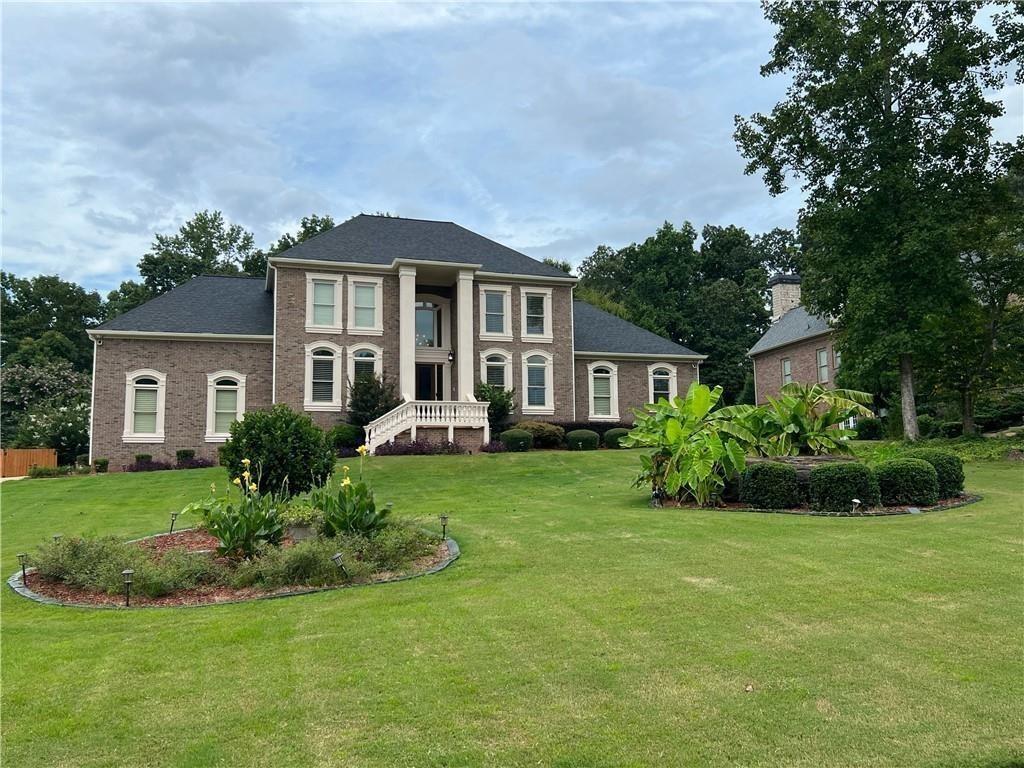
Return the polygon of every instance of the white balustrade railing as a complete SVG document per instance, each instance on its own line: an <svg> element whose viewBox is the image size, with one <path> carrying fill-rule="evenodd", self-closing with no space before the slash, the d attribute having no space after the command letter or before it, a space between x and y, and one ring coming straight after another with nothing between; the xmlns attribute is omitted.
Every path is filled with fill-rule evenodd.
<svg viewBox="0 0 1024 768"><path fill-rule="evenodd" d="M415 439L416 427L448 428L448 440L454 440L454 430L458 428L483 428L482 443L489 441L489 427L487 418L488 402L444 401L407 401L365 426L366 444L371 452L380 445L393 439L407 430L411 432L411 439Z"/></svg>

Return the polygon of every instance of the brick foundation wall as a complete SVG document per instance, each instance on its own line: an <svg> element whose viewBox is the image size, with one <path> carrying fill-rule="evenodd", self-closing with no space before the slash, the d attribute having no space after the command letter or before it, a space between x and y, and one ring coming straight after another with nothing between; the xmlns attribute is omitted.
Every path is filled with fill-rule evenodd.
<svg viewBox="0 0 1024 768"><path fill-rule="evenodd" d="M181 341L106 338L96 349L95 395L93 414L92 458L109 458L111 471L119 471L122 465L133 463L135 454L149 453L157 460L174 462L176 449L194 449L197 456L216 460L219 443L205 442L207 407L207 374L222 370L232 370L246 376L246 412L271 406L271 367L272 345L268 343ZM164 431L164 443L123 443L126 373L143 368L153 369L166 375Z"/></svg>
<svg viewBox="0 0 1024 768"><path fill-rule="evenodd" d="M817 365L816 354L818 349L827 349L829 365L829 381L822 384L827 387L834 387L837 372L831 336L826 334L774 349L755 356L753 360L756 379L755 400L757 404L764 404L769 396L774 397L778 395L782 385L782 360L788 358L791 362L791 371L792 381L807 384L817 383Z"/></svg>
<svg viewBox="0 0 1024 768"><path fill-rule="evenodd" d="M668 363L659 359L641 360L617 360L612 358L605 360L616 365L618 376L618 396L619 418L608 420L631 423L634 419L633 410L641 407L649 402L650 387L648 379L648 366L655 363L665 363L677 369L677 393L684 396L690 384L697 378L697 370L690 361L672 361ZM577 358L575 366L576 396L576 421L580 422L590 420L589 401L589 379L588 366L596 360L592 359Z"/></svg>

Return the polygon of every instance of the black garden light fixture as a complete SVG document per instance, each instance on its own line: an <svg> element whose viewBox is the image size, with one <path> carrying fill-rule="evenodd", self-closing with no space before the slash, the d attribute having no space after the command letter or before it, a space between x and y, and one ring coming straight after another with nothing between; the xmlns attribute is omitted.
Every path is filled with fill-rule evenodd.
<svg viewBox="0 0 1024 768"><path fill-rule="evenodd" d="M449 517L446 513L442 513L439 517L440 522L442 526L442 538L447 540L447 535L446 531Z"/></svg>
<svg viewBox="0 0 1024 768"><path fill-rule="evenodd" d="M170 513L171 519L170 527L168 533L171 534L174 532L175 522L180 513L177 511L173 511Z"/></svg>
<svg viewBox="0 0 1024 768"><path fill-rule="evenodd" d="M26 569L27 562L29 557L27 553L18 553L17 556L21 569L22 579L22 584L25 585L27 580Z"/></svg>
<svg viewBox="0 0 1024 768"><path fill-rule="evenodd" d="M61 539L62 538L62 534L58 533L57 534L53 534L52 539L54 543L58 543Z"/></svg>
<svg viewBox="0 0 1024 768"><path fill-rule="evenodd" d="M134 570L129 568L122 571L123 581L124 579L125 601L125 606L130 607L130 597L132 581Z"/></svg>
<svg viewBox="0 0 1024 768"><path fill-rule="evenodd" d="M337 552L330 557L333 563L340 569L345 578L349 577L348 571L345 567L343 560L343 556L341 552Z"/></svg>

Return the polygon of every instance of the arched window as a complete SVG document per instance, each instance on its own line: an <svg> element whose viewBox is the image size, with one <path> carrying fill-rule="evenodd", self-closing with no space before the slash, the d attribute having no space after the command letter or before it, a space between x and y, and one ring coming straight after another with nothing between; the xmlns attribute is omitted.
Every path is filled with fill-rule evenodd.
<svg viewBox="0 0 1024 768"><path fill-rule="evenodd" d="M615 420L619 419L618 406L617 377L617 365L604 361L589 363L588 368L590 386L589 417L595 420Z"/></svg>
<svg viewBox="0 0 1024 768"><path fill-rule="evenodd" d="M152 369L144 369L126 373L125 413L123 441L141 443L162 443L164 439L164 416L166 385L166 375Z"/></svg>
<svg viewBox="0 0 1024 768"><path fill-rule="evenodd" d="M207 375L208 385L207 425L205 438L207 442L224 442L228 437L232 423L242 418L245 411L245 375L233 371L220 371Z"/></svg>
<svg viewBox="0 0 1024 768"><path fill-rule="evenodd" d="M511 365L511 354L505 350L499 349L487 349L480 354L481 364L480 379L487 384L509 390L512 386L510 369Z"/></svg>
<svg viewBox="0 0 1024 768"><path fill-rule="evenodd" d="M662 399L670 400L677 395L677 372L675 366L662 363L657 363L648 367L649 379L649 402L656 403Z"/></svg>
<svg viewBox="0 0 1024 768"><path fill-rule="evenodd" d="M324 341L306 345L306 365L304 409L314 411L329 411L342 410L340 371L340 362L343 350L342 348L329 342Z"/></svg>
<svg viewBox="0 0 1024 768"><path fill-rule="evenodd" d="M382 371L382 349L372 344L361 344L349 348L348 361L348 377L350 384L354 384L358 378L380 376Z"/></svg>
<svg viewBox="0 0 1024 768"><path fill-rule="evenodd" d="M523 389L525 393L522 409L523 413L542 414L553 414L554 410L552 391L552 356L548 353L540 351L532 351L524 354L523 359Z"/></svg>

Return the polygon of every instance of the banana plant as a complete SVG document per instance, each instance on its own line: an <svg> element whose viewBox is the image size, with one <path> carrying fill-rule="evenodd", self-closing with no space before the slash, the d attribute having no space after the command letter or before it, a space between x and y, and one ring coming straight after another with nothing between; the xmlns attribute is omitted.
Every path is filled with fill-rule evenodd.
<svg viewBox="0 0 1024 768"><path fill-rule="evenodd" d="M700 507L717 504L726 480L733 478L744 469L746 447L754 442L754 437L741 423L720 416L721 410L714 410L723 392L720 386L713 389L693 382L685 396L659 401L636 411L634 427L620 443L628 447L650 447L654 449L651 454L641 457L641 472L634 484L638 486L650 483L655 498L692 498Z"/></svg>

